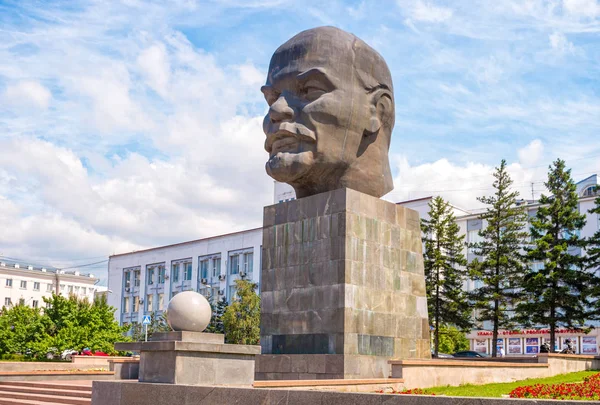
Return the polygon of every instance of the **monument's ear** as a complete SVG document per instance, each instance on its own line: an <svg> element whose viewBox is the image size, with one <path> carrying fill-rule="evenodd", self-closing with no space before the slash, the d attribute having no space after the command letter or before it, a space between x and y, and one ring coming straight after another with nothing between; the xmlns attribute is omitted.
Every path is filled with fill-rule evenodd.
<svg viewBox="0 0 600 405"><path fill-rule="evenodd" d="M370 114L368 127L365 132L370 135L376 135L382 126L386 128L391 128L393 126L394 112L392 97L390 91L385 88L379 88L370 94L371 100L370 107L369 105Z"/></svg>

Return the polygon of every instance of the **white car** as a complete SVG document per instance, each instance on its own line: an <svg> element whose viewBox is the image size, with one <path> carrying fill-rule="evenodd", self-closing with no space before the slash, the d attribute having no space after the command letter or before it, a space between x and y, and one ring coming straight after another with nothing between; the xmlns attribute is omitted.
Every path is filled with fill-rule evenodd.
<svg viewBox="0 0 600 405"><path fill-rule="evenodd" d="M72 357L72 355L77 355L78 353L78 351L71 349L65 349L61 354L61 358L62 360L71 361Z"/></svg>

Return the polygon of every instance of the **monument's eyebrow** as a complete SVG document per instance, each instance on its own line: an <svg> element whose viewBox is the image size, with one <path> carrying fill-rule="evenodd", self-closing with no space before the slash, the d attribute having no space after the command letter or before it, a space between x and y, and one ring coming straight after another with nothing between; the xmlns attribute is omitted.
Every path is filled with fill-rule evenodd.
<svg viewBox="0 0 600 405"><path fill-rule="evenodd" d="M327 74L325 69L321 68L312 68L300 73L296 77L298 81L306 81L310 79L320 79L324 81L327 85L333 87L337 87L331 78Z"/></svg>

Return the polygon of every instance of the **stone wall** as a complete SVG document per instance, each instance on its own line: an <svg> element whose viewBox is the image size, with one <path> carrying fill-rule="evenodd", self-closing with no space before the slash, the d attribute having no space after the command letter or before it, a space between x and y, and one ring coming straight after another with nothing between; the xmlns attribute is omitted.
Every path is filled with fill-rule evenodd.
<svg viewBox="0 0 600 405"><path fill-rule="evenodd" d="M425 388L448 385L453 386L464 384L480 384L510 382L532 378L543 378L571 372L600 369L600 357L580 355L550 354L542 354L537 357L529 358L536 363L526 362L510 362L510 358L506 358L501 361L480 359L476 360L444 359L426 361L408 360L390 361L393 378L403 378L405 388Z"/></svg>
<svg viewBox="0 0 600 405"><path fill-rule="evenodd" d="M280 404L295 405L318 404L369 405L505 405L509 403L513 405L527 405L543 403L545 405L579 405L582 401L565 401L518 399L434 396L422 396L370 393L358 393L278 389L262 389L204 386L171 385L163 384L126 382L113 382L93 381L92 405L168 405L172 404L185 405L218 405L227 404L250 405L275 405ZM599 403L596 401L588 403Z"/></svg>

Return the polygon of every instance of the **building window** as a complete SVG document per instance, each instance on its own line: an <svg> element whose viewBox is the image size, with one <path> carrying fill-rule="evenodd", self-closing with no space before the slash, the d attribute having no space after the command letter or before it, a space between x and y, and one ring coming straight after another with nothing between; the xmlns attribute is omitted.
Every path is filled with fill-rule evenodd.
<svg viewBox="0 0 600 405"><path fill-rule="evenodd" d="M130 283L131 273L132 272L128 271L124 273L124 284L125 288L130 288Z"/></svg>
<svg viewBox="0 0 600 405"><path fill-rule="evenodd" d="M153 285L154 281L154 269L152 266L151 268L147 268L147 285Z"/></svg>
<svg viewBox="0 0 600 405"><path fill-rule="evenodd" d="M133 312L138 312L139 310L139 298L140 297L136 296L134 297L133 298Z"/></svg>
<svg viewBox="0 0 600 405"><path fill-rule="evenodd" d="M479 235L479 230L473 230L469 231L467 236L469 245L470 244L475 243L480 243L484 241L484 238ZM468 252L472 254L474 254L474 249L470 247L469 246Z"/></svg>
<svg viewBox="0 0 600 405"><path fill-rule="evenodd" d="M229 288L228 295L229 302L233 302L236 298L237 300L237 288L235 285L231 285L227 288Z"/></svg>
<svg viewBox="0 0 600 405"><path fill-rule="evenodd" d="M9 297L5 297L5 300L4 305L7 306L11 306L12 304L11 298Z"/></svg>
<svg viewBox="0 0 600 405"><path fill-rule="evenodd" d="M184 281L191 281L192 277L192 263L190 262L186 262L185 264L184 262L185 270L184 277Z"/></svg>
<svg viewBox="0 0 600 405"><path fill-rule="evenodd" d="M200 266L200 278L204 279L208 279L208 275L209 259L204 259L199 262Z"/></svg>
<svg viewBox="0 0 600 405"><path fill-rule="evenodd" d="M82 287L82 295L86 295L87 294L87 290L86 287Z"/></svg>
<svg viewBox="0 0 600 405"><path fill-rule="evenodd" d="M146 305L146 311L148 311L149 312L154 310L153 303L153 294L149 294L148 296L147 294Z"/></svg>
<svg viewBox="0 0 600 405"><path fill-rule="evenodd" d="M136 270L135 272L134 270L134 285L135 287L139 287L140 285L140 274L141 274L140 270Z"/></svg>
<svg viewBox="0 0 600 405"><path fill-rule="evenodd" d="M73 287L74 286L70 285L68 287L68 292L69 294L73 294Z"/></svg>
<svg viewBox="0 0 600 405"><path fill-rule="evenodd" d="M51 304L48 302L45 303L45 308L51 308Z"/></svg>
<svg viewBox="0 0 600 405"><path fill-rule="evenodd" d="M60 284L60 291L64 293L65 289L65 285L64 284Z"/></svg>
<svg viewBox="0 0 600 405"><path fill-rule="evenodd" d="M214 279L217 279L219 277L221 270L221 259L220 257L218 258L214 258L213 260L213 264L212 275Z"/></svg>
<svg viewBox="0 0 600 405"><path fill-rule="evenodd" d="M535 262L531 263L531 268L533 272L538 272L543 269L544 269L544 262Z"/></svg>
<svg viewBox="0 0 600 405"><path fill-rule="evenodd" d="M583 191L582 196L583 197L587 197L596 196L597 194L597 188L600 186L596 185L593 185L588 187Z"/></svg>
<svg viewBox="0 0 600 405"><path fill-rule="evenodd" d="M39 304L38 300L33 300L32 303L32 308L36 309L38 308L38 304Z"/></svg>
<svg viewBox="0 0 600 405"><path fill-rule="evenodd" d="M40 289L40 283L38 282L34 282L33 285L33 290L35 291L39 291Z"/></svg>
<svg viewBox="0 0 600 405"><path fill-rule="evenodd" d="M158 268L158 284L164 284L165 280L165 267L164 265L160 265Z"/></svg>
<svg viewBox="0 0 600 405"><path fill-rule="evenodd" d="M252 273L253 269L253 253L245 253L244 256L244 272L249 275Z"/></svg>
<svg viewBox="0 0 600 405"><path fill-rule="evenodd" d="M172 265L172 270L171 272L172 282L175 283L179 282L179 264L177 263L173 264Z"/></svg>
<svg viewBox="0 0 600 405"><path fill-rule="evenodd" d="M46 292L52 292L53 290L53 284L47 284L46 288Z"/></svg>
<svg viewBox="0 0 600 405"><path fill-rule="evenodd" d="M11 288L13 284L13 280L11 279L6 279L6 283L5 286Z"/></svg>
<svg viewBox="0 0 600 405"><path fill-rule="evenodd" d="M239 254L233 254L235 255L230 255L229 264L229 274L233 275L238 274L239 274Z"/></svg>
<svg viewBox="0 0 600 405"><path fill-rule="evenodd" d="M157 300L158 302L158 311L163 310L164 304L164 294L158 294Z"/></svg>
<svg viewBox="0 0 600 405"><path fill-rule="evenodd" d="M75 286L74 291L76 295L78 295L80 290L80 287L79 286Z"/></svg>
<svg viewBox="0 0 600 405"><path fill-rule="evenodd" d="M130 297L124 297L123 300L123 311L124 313L128 313L130 308L129 309Z"/></svg>
<svg viewBox="0 0 600 405"><path fill-rule="evenodd" d="M19 305L25 305L25 300L24 298L20 298L19 301Z"/></svg>
<svg viewBox="0 0 600 405"><path fill-rule="evenodd" d="M22 289L26 289L27 287L27 281L23 280L21 280L20 283L20 288Z"/></svg>

